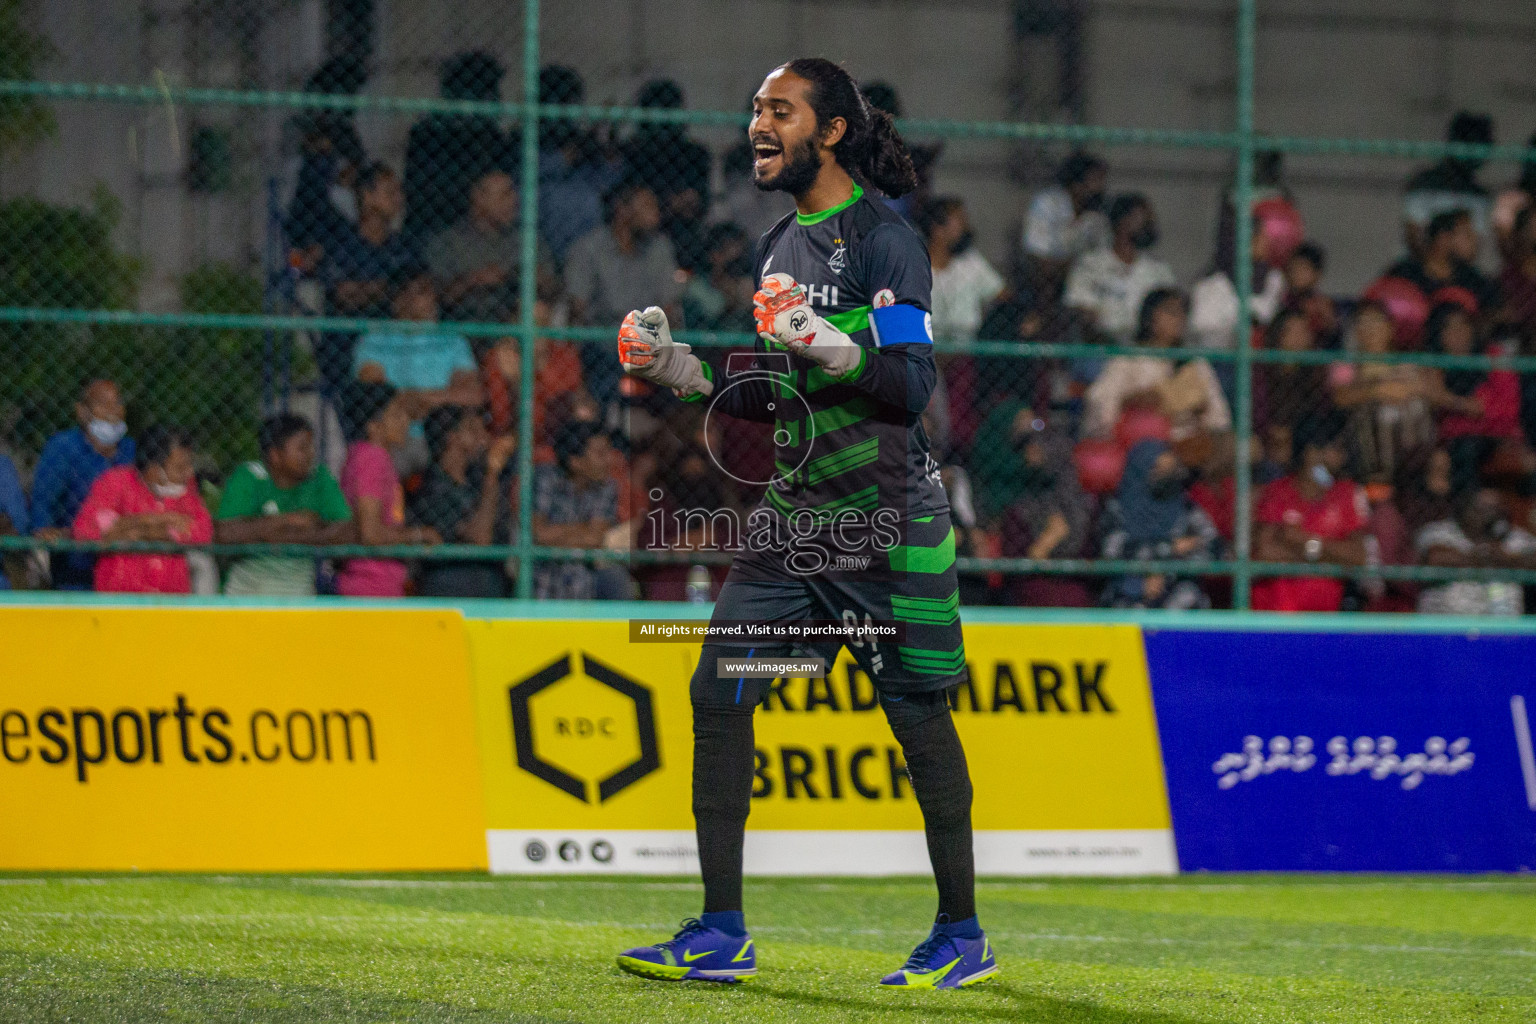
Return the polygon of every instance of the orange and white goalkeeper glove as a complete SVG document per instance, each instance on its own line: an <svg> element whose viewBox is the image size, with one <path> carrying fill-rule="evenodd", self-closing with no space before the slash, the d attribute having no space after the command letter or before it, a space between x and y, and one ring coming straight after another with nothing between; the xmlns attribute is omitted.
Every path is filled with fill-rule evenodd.
<svg viewBox="0 0 1536 1024"><path fill-rule="evenodd" d="M665 311L652 305L643 311L632 310L624 317L618 337L618 353L624 372L672 389L680 397L688 397L700 393L709 396L714 387L697 356L692 355L690 345L673 342Z"/></svg>
<svg viewBox="0 0 1536 1024"><path fill-rule="evenodd" d="M861 364L862 350L856 342L814 311L807 299L804 288L786 273L776 273L764 278L761 289L754 296L754 316L759 334L764 340L782 345L793 353L817 363L831 376L840 378L856 370Z"/></svg>

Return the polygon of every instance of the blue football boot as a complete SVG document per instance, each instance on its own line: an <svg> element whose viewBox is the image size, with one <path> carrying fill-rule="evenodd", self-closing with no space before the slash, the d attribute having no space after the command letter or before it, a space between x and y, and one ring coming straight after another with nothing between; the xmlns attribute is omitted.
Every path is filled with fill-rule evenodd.
<svg viewBox="0 0 1536 1024"><path fill-rule="evenodd" d="M618 966L625 971L645 978L668 981L699 980L721 982L741 982L757 974L754 942L749 934L732 936L718 929L706 926L696 919L689 917L671 940L654 945L630 949L617 958Z"/></svg>
<svg viewBox="0 0 1536 1024"><path fill-rule="evenodd" d="M937 925L928 938L918 945L901 969L886 976L880 982L881 987L909 989L953 989L971 986L996 975L999 969L989 941L984 934L974 940L940 934Z"/></svg>

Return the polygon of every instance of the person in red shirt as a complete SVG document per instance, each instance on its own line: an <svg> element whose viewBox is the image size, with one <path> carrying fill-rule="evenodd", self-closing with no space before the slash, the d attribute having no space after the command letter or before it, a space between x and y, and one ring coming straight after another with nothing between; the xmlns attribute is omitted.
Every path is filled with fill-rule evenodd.
<svg viewBox="0 0 1536 1024"><path fill-rule="evenodd" d="M1440 441L1449 450L1453 464L1453 482L1457 491L1477 487L1482 467L1504 442L1522 450L1526 447L1521 424L1521 381L1514 370L1430 369L1426 371L1430 386L1426 396L1437 415ZM1459 303L1437 304L1425 326L1426 344L1428 351L1458 356L1478 353L1481 348L1473 319ZM1488 353L1497 357L1518 353L1518 338L1507 341L1497 340L1486 348Z"/></svg>
<svg viewBox="0 0 1536 1024"><path fill-rule="evenodd" d="M1330 415L1306 420L1294 429L1295 472L1266 486L1256 507L1255 558L1262 561L1295 563L1306 562L1364 566L1368 557L1365 529L1369 515L1362 490L1354 483L1337 478L1345 462L1338 415ZM1339 612L1345 588L1342 579L1326 577L1263 578L1252 585L1252 606L1255 610Z"/></svg>
<svg viewBox="0 0 1536 1024"><path fill-rule="evenodd" d="M75 540L113 542L167 541L184 544L209 544L213 533L211 518L196 490L191 446L186 434L176 426L155 425L146 430L139 439L134 466L117 467L102 474L92 486L73 523L72 534ZM101 592L146 593L190 593L190 575L185 555L173 553L107 553L97 559L94 570L94 590Z"/></svg>

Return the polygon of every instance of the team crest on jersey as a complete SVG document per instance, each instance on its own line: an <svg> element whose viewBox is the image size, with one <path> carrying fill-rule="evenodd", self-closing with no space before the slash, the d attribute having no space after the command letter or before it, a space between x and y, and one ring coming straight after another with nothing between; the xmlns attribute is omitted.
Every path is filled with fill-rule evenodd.
<svg viewBox="0 0 1536 1024"><path fill-rule="evenodd" d="M889 307L895 304L894 292L890 289L881 289L873 298L871 303L872 307L877 309Z"/></svg>
<svg viewBox="0 0 1536 1024"><path fill-rule="evenodd" d="M841 238L836 238L833 241L836 248L829 259L828 266L835 274L840 274L846 267L846 249Z"/></svg>

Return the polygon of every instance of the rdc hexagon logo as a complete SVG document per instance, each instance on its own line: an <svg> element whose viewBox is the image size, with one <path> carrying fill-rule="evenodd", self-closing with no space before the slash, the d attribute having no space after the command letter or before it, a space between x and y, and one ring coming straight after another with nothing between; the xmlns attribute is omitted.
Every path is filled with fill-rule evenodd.
<svg viewBox="0 0 1536 1024"><path fill-rule="evenodd" d="M573 674L570 654L508 688L517 766L585 803L603 803L661 766L651 690L584 652L580 654L581 674Z"/></svg>

